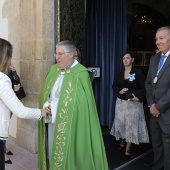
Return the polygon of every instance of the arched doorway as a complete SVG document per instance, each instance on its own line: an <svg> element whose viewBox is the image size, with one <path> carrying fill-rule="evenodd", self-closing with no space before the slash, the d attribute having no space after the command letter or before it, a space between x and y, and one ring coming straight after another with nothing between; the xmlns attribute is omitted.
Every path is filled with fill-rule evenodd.
<svg viewBox="0 0 170 170"><path fill-rule="evenodd" d="M137 15L135 19L132 22L130 30L130 49L133 51L152 51L156 50L155 41L155 33L158 28L166 25L167 23L165 19L162 14L161 14L157 11L153 9L151 9L143 12Z"/></svg>
<svg viewBox="0 0 170 170"><path fill-rule="evenodd" d="M163 26L167 26L167 22L164 16L156 10L149 7L148 9L139 13L133 20L130 27L130 35L129 48L132 52L133 51L135 57L134 66L141 67L146 75L147 74L150 58L155 52L157 48L155 44L155 34L157 29Z"/></svg>

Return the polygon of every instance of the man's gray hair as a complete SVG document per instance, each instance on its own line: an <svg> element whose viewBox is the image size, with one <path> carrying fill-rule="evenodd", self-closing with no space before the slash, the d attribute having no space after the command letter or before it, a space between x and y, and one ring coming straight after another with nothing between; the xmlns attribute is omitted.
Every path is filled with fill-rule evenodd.
<svg viewBox="0 0 170 170"><path fill-rule="evenodd" d="M170 34L170 26L163 26L165 27L158 28L156 32L163 30L167 30Z"/></svg>
<svg viewBox="0 0 170 170"><path fill-rule="evenodd" d="M75 56L77 52L76 49L77 51L77 49L75 45L75 44L68 40L63 40L65 41L62 41L58 43L57 42L56 48L61 46L64 47L66 53L67 52L73 52Z"/></svg>

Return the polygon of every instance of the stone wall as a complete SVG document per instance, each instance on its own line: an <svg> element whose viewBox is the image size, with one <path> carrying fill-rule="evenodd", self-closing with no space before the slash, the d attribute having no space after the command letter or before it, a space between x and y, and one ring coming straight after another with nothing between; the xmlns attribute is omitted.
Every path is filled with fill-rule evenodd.
<svg viewBox="0 0 170 170"><path fill-rule="evenodd" d="M32 107L38 107L39 95L43 80L46 74L50 67L54 62L54 56L53 58L54 50L54 0L5 0L3 8L3 17L8 19L8 34L9 40L13 45L13 57L12 64L16 67L17 71L20 76L22 85L23 85L27 95L22 101L25 106ZM37 121L33 120L26 120L18 118L17 125L17 135L16 133L17 144L29 150L34 153L37 152Z"/></svg>

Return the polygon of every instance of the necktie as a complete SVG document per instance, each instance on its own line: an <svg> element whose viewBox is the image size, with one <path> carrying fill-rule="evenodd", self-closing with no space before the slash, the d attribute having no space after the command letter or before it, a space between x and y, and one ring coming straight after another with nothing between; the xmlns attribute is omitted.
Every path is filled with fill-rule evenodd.
<svg viewBox="0 0 170 170"><path fill-rule="evenodd" d="M166 55L162 55L160 60L159 63L157 75L158 75L163 66L165 58L166 58Z"/></svg>

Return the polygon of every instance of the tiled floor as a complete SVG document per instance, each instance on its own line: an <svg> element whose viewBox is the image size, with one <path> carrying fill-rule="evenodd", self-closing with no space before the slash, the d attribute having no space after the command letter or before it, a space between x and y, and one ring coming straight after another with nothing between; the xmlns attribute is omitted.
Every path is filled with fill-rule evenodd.
<svg viewBox="0 0 170 170"><path fill-rule="evenodd" d="M148 162L152 160L152 153L146 154L150 149L151 148L147 145L149 144L141 144L138 146L134 146L133 149L133 154L130 159L129 157L128 159L123 156L124 151L118 151L118 144L111 135L107 132L103 134L106 150L109 167L110 170L137 170L135 169L142 170L151 170L151 167L147 168L148 167L144 167L144 162ZM10 137L7 141L7 149L11 151L14 155L9 156L13 164L6 164L5 166L5 170L38 170L37 165L37 154L33 154L26 150L16 144L15 139L15 138ZM140 156L143 155L144 153L144 156Z"/></svg>
<svg viewBox="0 0 170 170"><path fill-rule="evenodd" d="M7 149L11 151L14 155L10 155L9 158L11 159L12 163L13 164L5 164L5 170L38 170L37 165L37 154L33 154L26 150L16 144L15 139L15 138L10 137L7 141Z"/></svg>

